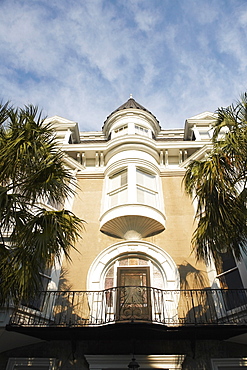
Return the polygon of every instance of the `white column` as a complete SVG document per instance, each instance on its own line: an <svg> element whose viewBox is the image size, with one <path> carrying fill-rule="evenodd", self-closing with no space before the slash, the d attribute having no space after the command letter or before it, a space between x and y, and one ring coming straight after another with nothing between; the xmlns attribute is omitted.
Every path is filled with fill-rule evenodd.
<svg viewBox="0 0 247 370"><path fill-rule="evenodd" d="M104 165L104 156L102 151L100 154L100 166L103 167Z"/></svg>
<svg viewBox="0 0 247 370"><path fill-rule="evenodd" d="M83 153L81 153L82 160L81 158L82 161L83 162L81 162L84 167L86 167L86 159L84 151Z"/></svg>
<svg viewBox="0 0 247 370"><path fill-rule="evenodd" d="M81 154L79 151L77 154L77 163L78 161L81 165Z"/></svg>
<svg viewBox="0 0 247 370"><path fill-rule="evenodd" d="M137 198L136 179L136 168L135 164L130 163L128 166L128 202L131 203L135 203L137 202Z"/></svg>
<svg viewBox="0 0 247 370"><path fill-rule="evenodd" d="M160 165L162 166L164 163L164 157L163 150L161 150L160 153Z"/></svg>
<svg viewBox="0 0 247 370"><path fill-rule="evenodd" d="M165 153L165 166L168 166L169 165L168 156L168 151L166 148Z"/></svg>
<svg viewBox="0 0 247 370"><path fill-rule="evenodd" d="M96 152L95 157L95 167L99 167L99 156L98 152Z"/></svg>

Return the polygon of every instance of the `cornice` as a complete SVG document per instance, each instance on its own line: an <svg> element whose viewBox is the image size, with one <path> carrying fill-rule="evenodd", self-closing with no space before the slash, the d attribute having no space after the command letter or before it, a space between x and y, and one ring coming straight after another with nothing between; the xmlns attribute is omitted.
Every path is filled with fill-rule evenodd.
<svg viewBox="0 0 247 370"><path fill-rule="evenodd" d="M77 176L78 179L104 179L104 174L103 169L101 170L96 172L95 170L95 172L91 171L78 172L76 176Z"/></svg>
<svg viewBox="0 0 247 370"><path fill-rule="evenodd" d="M183 177L186 171L186 169L184 168L177 168L175 169L166 167L164 168L161 167L160 172L160 177Z"/></svg>
<svg viewBox="0 0 247 370"><path fill-rule="evenodd" d="M111 140L107 142L98 143L91 143L83 144L85 143L75 144L62 144L61 149L66 152L76 152L99 151L105 151L107 152L116 148L122 148L126 145L134 145L139 144L150 148L154 150L162 150L172 148L185 149L192 148L200 148L210 144L211 142L210 140L206 141L158 141L142 136L129 135L127 138L125 135L124 139L119 137Z"/></svg>

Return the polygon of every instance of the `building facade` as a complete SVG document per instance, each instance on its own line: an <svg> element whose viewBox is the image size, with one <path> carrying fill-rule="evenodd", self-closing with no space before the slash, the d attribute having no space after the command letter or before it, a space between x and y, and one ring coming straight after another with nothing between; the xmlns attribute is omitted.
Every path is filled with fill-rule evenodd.
<svg viewBox="0 0 247 370"><path fill-rule="evenodd" d="M207 266L196 260L191 248L191 238L195 224L195 204L185 193L182 182L186 167L191 160L204 158L211 149L212 127L215 117L212 113L206 112L186 120L184 129L162 129L157 119L153 114L131 98L107 117L100 132L79 132L77 123L56 116L46 120L53 125L57 139L66 155L65 163L73 172L78 186L75 197L66 200L65 206L86 222L82 237L71 252L72 263L55 264L53 269L44 276L45 291L28 304L16 308L2 309L0 317L2 324L0 342L0 368L8 370L103 369L133 369L194 369L231 370L247 368L246 314L247 306L246 292L247 284L246 260L238 262L231 256L226 256L221 271L216 265Z"/></svg>

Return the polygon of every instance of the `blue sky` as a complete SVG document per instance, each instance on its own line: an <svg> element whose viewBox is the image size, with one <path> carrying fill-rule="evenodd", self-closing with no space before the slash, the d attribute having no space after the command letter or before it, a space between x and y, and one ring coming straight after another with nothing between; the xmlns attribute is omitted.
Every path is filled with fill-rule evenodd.
<svg viewBox="0 0 247 370"><path fill-rule="evenodd" d="M58 115L79 123L81 130L100 130L106 117L114 110L128 100L130 94L156 116L163 128L179 128L184 126L185 119L206 111L215 111L218 107L231 105L247 89L247 0L241 0L51 0L0 0L0 71L1 101L10 100L16 107L31 103L40 107L46 116Z"/></svg>

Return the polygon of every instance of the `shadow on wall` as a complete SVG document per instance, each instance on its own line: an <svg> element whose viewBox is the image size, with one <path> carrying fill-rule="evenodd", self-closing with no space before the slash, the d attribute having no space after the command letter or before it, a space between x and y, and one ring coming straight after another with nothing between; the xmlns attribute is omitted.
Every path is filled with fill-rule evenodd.
<svg viewBox="0 0 247 370"><path fill-rule="evenodd" d="M68 274L68 269L67 269L63 267L61 270L59 283L59 287L58 290L63 291L71 291L72 289L72 285L67 283L69 282L68 281L66 277Z"/></svg>
<svg viewBox="0 0 247 370"><path fill-rule="evenodd" d="M184 263L178 266L178 270L180 275L181 289L202 289L206 287L207 285L207 281L205 272L201 270L197 269L186 261L184 261Z"/></svg>

